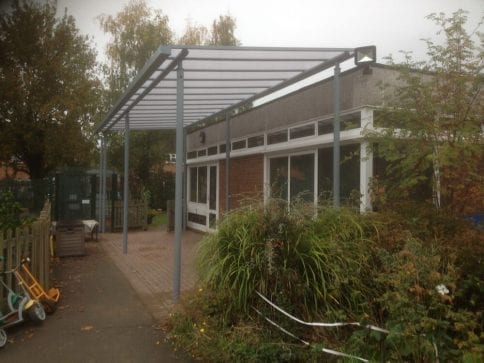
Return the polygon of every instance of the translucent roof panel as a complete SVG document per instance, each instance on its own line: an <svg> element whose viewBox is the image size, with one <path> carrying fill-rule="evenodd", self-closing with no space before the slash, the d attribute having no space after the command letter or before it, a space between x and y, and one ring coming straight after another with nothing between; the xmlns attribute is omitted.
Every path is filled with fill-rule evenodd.
<svg viewBox="0 0 484 363"><path fill-rule="evenodd" d="M223 113L283 88L350 58L355 54L353 48L288 48L242 47L178 46L162 46L154 54L130 85L124 94L97 127L98 132L124 129L126 116L129 115L130 129L160 129L175 128L177 118L176 109L178 93L177 88L177 70L180 66L184 71L183 84L183 125L186 126Z"/></svg>

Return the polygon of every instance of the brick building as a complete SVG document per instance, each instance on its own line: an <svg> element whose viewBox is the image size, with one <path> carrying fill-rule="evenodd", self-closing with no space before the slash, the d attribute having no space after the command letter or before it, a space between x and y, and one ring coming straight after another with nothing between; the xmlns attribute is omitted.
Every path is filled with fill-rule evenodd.
<svg viewBox="0 0 484 363"><path fill-rule="evenodd" d="M229 190L226 192L226 158L227 120L192 132L187 135L187 172L188 227L206 231L223 213L226 207L226 194L230 199L230 208L236 208L247 198L266 199L273 196L287 200L298 198L315 204L331 197L333 173L333 77L306 87L232 117L229 122L231 148L230 155ZM396 71L375 63L371 68L357 67L341 74L341 188L341 202L359 197L362 211L371 208L368 185L373 173L373 158L368 155L367 146L363 139L364 130L373 127L374 112L382 102L383 96L380 85L382 81L396 81Z"/></svg>

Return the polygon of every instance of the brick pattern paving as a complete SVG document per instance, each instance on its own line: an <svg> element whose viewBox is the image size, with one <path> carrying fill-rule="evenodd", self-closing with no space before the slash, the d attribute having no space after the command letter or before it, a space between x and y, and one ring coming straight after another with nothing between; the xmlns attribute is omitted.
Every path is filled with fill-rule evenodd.
<svg viewBox="0 0 484 363"><path fill-rule="evenodd" d="M122 251L122 243L123 237L121 233L107 233L100 235L100 244L118 267L122 271L155 319L161 320L167 316L173 307L173 277L174 255L174 234L159 229L146 231L129 231L128 236L128 252L125 256ZM181 293L194 289L197 279L194 264L196 244L204 235L193 231L185 231L182 236L182 260Z"/></svg>

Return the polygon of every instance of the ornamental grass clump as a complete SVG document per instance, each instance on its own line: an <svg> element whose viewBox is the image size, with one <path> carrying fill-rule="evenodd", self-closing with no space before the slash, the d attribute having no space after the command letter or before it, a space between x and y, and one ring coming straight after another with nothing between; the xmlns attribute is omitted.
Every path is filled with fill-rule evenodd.
<svg viewBox="0 0 484 363"><path fill-rule="evenodd" d="M365 223L364 218L350 211L325 209L317 210L302 203L293 203L289 209L286 203L276 200L264 205L252 206L240 209L228 214L215 233L209 236L201 242L198 252L198 263L202 284L213 290L224 290L231 296L226 307L227 312L248 312L251 306L260 306L261 302L254 292L260 292L278 304L301 317L314 319L319 317L339 319L360 318L365 312L370 292L367 286L361 285L361 273L370 277L370 271L368 247L363 247L371 242L364 236L369 228Z"/></svg>

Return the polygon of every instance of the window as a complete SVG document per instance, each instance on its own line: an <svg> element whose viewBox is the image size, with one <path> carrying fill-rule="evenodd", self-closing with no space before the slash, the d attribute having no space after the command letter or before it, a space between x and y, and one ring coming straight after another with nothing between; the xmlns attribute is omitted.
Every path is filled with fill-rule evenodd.
<svg viewBox="0 0 484 363"><path fill-rule="evenodd" d="M204 167L198 167L198 203L206 203L207 201L207 167L203 166Z"/></svg>
<svg viewBox="0 0 484 363"><path fill-rule="evenodd" d="M190 180L189 186L190 185L189 191L190 193L189 198L190 202L199 203L207 203L207 168L205 165L200 167L190 167L190 172L189 176Z"/></svg>
<svg viewBox="0 0 484 363"><path fill-rule="evenodd" d="M314 201L314 154L308 154L304 155L290 156L290 191L291 201L298 199L308 202Z"/></svg>
<svg viewBox="0 0 484 363"><path fill-rule="evenodd" d="M291 128L289 132L290 134L290 139L295 139L309 136L313 136L315 133L315 128L314 124L310 124L308 125L301 126L299 127Z"/></svg>
<svg viewBox="0 0 484 363"><path fill-rule="evenodd" d="M232 150L237 150L246 148L246 139L244 139L242 140L236 141L232 143Z"/></svg>
<svg viewBox="0 0 484 363"><path fill-rule="evenodd" d="M360 158L359 156L360 144L353 144L349 145L342 145L340 151L340 201L348 200L355 194L360 192ZM328 201L332 200L333 177L333 147L318 149L318 199L321 201Z"/></svg>
<svg viewBox="0 0 484 363"><path fill-rule="evenodd" d="M189 184L190 188L189 189L189 194L190 192L189 198L190 202L197 202L197 172L198 168L196 167L190 167L189 170L190 183Z"/></svg>
<svg viewBox="0 0 484 363"><path fill-rule="evenodd" d="M197 157L197 152L195 151L191 151L187 153L187 159L193 159Z"/></svg>
<svg viewBox="0 0 484 363"><path fill-rule="evenodd" d="M329 134L333 133L333 121L331 120L325 120L323 121L319 121L318 124L318 135L322 135Z"/></svg>
<svg viewBox="0 0 484 363"><path fill-rule="evenodd" d="M279 157L270 159L270 176L271 198L278 198L287 200L288 186L287 187L288 179L288 157Z"/></svg>
<svg viewBox="0 0 484 363"><path fill-rule="evenodd" d="M248 148L258 147L259 146L263 146L264 144L264 135L256 135L258 136L249 137L248 140Z"/></svg>
<svg viewBox="0 0 484 363"><path fill-rule="evenodd" d="M219 145L219 153L225 153L226 151L226 144L223 144Z"/></svg>
<svg viewBox="0 0 484 363"><path fill-rule="evenodd" d="M274 133L269 133L267 136L267 142L269 145L278 143L285 142L288 140L287 130L281 130L283 131L272 132Z"/></svg>
<svg viewBox="0 0 484 363"><path fill-rule="evenodd" d="M205 156L206 156L207 152L207 150L205 149L201 149L203 150L199 150L197 153L198 157Z"/></svg>
<svg viewBox="0 0 484 363"><path fill-rule="evenodd" d="M291 200L300 199L310 202L314 200L314 154L306 154L287 157L279 157L270 159L270 175L271 197L285 200L289 200L289 194ZM290 170L288 173L289 167L290 162Z"/></svg>
<svg viewBox="0 0 484 363"><path fill-rule="evenodd" d="M347 115L342 115L340 118L340 131L343 131L362 127L361 126L361 112L357 112ZM333 119L329 119L327 120L323 120L318 122L318 135L322 135L329 134L333 133Z"/></svg>
<svg viewBox="0 0 484 363"><path fill-rule="evenodd" d="M360 112L356 112L348 115L341 116L340 123L341 121L340 127L341 131L358 128L362 127L361 126L361 114Z"/></svg>
<svg viewBox="0 0 484 363"><path fill-rule="evenodd" d="M208 151L208 154L209 156L214 155L216 155L218 151L218 150L217 146L211 146L213 147L209 147L207 153Z"/></svg>

